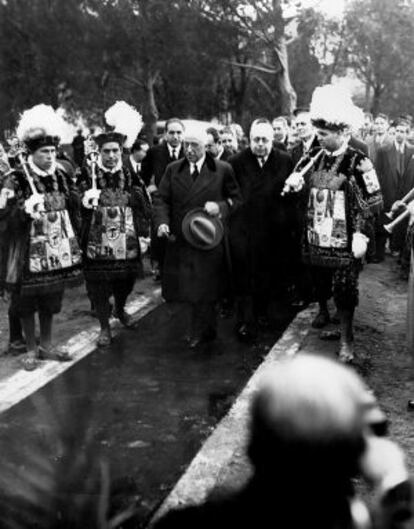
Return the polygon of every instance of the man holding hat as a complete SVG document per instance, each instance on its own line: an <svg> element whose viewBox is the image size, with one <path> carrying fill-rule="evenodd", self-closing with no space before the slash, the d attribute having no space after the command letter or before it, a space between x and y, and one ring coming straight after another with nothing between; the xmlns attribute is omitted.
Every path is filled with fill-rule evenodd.
<svg viewBox="0 0 414 529"><path fill-rule="evenodd" d="M141 253L139 239L140 234L146 235L148 223L146 219L150 216L150 207L144 187L122 164L122 145L131 146L142 126L141 114L124 102L116 102L105 114L107 125L113 129L102 133L95 138L98 149L97 153L91 153L91 157L96 157L83 172L79 180L79 186L83 194L82 203L82 233L81 240L84 257L84 272L88 292L98 317L101 329L97 345L104 346L111 344L111 335L109 321L111 310L110 297L114 296L114 315L127 328L131 323L130 318L124 309L127 298L133 288L136 277L142 273Z"/></svg>
<svg viewBox="0 0 414 529"><path fill-rule="evenodd" d="M362 111L354 105L348 93L333 85L328 85L315 89L310 110L313 124L316 129L320 148L312 151L300 161L295 171L286 182L285 191L298 191L303 189L303 203L305 210L305 221L302 254L305 263L310 265L319 304L319 312L313 323L314 327L322 327L330 321L327 303L332 291L341 325L341 342L339 357L342 361L351 361L353 357L353 314L358 301L358 277L366 251L368 239L365 235L369 218L382 208L382 196L373 164L363 153L350 147L348 143L351 129L358 129L363 118Z"/></svg>
<svg viewBox="0 0 414 529"><path fill-rule="evenodd" d="M206 152L206 145L208 140L206 131L195 125L186 129L184 139L185 158L169 164L160 183L154 201L155 225L158 237L166 238L167 242L166 254L162 276L162 289L165 300L189 303L191 309L191 318L189 342L190 348L196 348L203 342L216 338L216 303L219 298L225 263L225 230L227 217L236 209L241 200L240 192L231 168L227 163L216 160Z"/></svg>
<svg viewBox="0 0 414 529"><path fill-rule="evenodd" d="M51 344L53 315L60 311L65 285L73 283L80 275L81 255L76 236L78 225L79 200L69 177L56 162L56 151L66 123L50 106L38 105L22 113L17 130L17 136L29 152L28 159L20 152L21 169L12 172L3 179L1 207L8 218L9 233L7 238L8 254L7 265L3 267L1 280L7 291L11 292L11 310L20 317L25 337L27 352L22 359L23 367L28 370L36 369L39 359L70 360L69 355L62 351L54 351ZM40 332L40 346L36 343L35 312L39 314Z"/></svg>

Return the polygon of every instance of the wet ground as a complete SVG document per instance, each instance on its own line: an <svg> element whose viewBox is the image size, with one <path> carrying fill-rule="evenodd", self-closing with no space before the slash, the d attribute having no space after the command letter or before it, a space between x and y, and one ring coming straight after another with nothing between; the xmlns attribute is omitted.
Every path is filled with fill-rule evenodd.
<svg viewBox="0 0 414 529"><path fill-rule="evenodd" d="M229 408L259 363L290 322L295 314L281 313L275 329L262 335L259 346L250 346L238 343L233 334L233 320L220 320L219 338L216 342L197 351L189 351L183 339L186 327L186 314L182 307L163 305L138 322L134 329L123 331L117 336L111 348L95 351L39 392L46 400L68 409L75 428L87 401L93 403L94 413L89 420L96 447L109 462L112 479L116 481L123 480L133 484L139 499L141 520L146 520L164 498L196 454L205 439ZM0 441L22 439L26 444L35 443L38 437L44 435L45 418L35 412L31 399L27 399L0 416Z"/></svg>

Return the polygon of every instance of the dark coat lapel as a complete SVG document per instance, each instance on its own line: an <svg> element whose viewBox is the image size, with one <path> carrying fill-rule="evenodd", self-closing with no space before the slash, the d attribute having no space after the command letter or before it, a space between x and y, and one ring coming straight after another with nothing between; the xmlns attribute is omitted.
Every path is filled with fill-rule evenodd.
<svg viewBox="0 0 414 529"><path fill-rule="evenodd" d="M189 166L188 162L185 163L188 173L191 184L187 198L184 202L185 203L194 199L194 197L198 195L203 192L203 190L209 186L211 178L211 171L216 172L216 165L214 159L207 156L198 176L194 182L190 173Z"/></svg>

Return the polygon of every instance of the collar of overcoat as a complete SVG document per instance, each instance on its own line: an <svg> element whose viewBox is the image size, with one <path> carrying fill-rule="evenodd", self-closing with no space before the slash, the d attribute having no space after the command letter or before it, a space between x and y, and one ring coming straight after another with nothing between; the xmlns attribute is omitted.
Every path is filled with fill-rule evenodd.
<svg viewBox="0 0 414 529"><path fill-rule="evenodd" d="M209 186L210 182L211 172L217 172L217 167L216 162L212 156L206 153L206 157L200 173L194 182L190 172L190 165L186 158L181 161L178 168L178 173L180 173L180 177L178 181L183 188L183 192L187 193L183 203L193 200L195 196L201 193Z"/></svg>

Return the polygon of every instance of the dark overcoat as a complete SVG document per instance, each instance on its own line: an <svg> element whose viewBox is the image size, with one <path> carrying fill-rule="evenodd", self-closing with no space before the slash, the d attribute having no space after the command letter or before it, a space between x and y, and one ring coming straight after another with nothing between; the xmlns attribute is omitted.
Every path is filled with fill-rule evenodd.
<svg viewBox="0 0 414 529"><path fill-rule="evenodd" d="M141 176L146 186L148 187L154 177L154 184L158 187L162 177L168 164L175 161L170 155L167 142L163 141L163 142L150 148L142 161L141 170ZM184 151L182 145L179 151L178 158L184 158Z"/></svg>
<svg viewBox="0 0 414 529"><path fill-rule="evenodd" d="M376 164L377 173L383 196L384 202L384 213L381 218L383 224L389 223L389 219L385 215L395 201L400 199L409 191L414 187L414 148L407 145L405 147L403 165L403 169L401 173L397 170L397 152L394 143L389 143L378 149L377 153ZM408 219L396 225L392 233L392 246L398 248L404 247L408 223Z"/></svg>
<svg viewBox="0 0 414 529"><path fill-rule="evenodd" d="M184 239L181 228L183 219L187 213L195 208L203 207L207 201L218 202L222 219L226 227L228 217L240 205L241 195L231 167L228 163L215 160L208 155L200 173L194 182L186 159L171 163L167 168L154 199L154 219L156 230L162 224L169 225L171 236L168 241L162 277L162 287L163 297L168 301L184 301L194 303L215 301L219 297L225 272L225 241L210 250L201 250L193 247Z"/></svg>
<svg viewBox="0 0 414 529"><path fill-rule="evenodd" d="M266 162L262 168L249 147L243 151L233 156L229 161L233 168L242 193L243 204L234 214L230 220L230 234L229 238L233 267L234 288L237 295L249 295L268 292L277 284L278 276L288 264L291 258L293 240L291 230L295 217L295 206L291 198L281 196L285 181L293 169L290 154L276 149L272 149Z"/></svg>
<svg viewBox="0 0 414 529"><path fill-rule="evenodd" d="M403 197L408 191L414 187L414 148L406 145L404 155L403 170L401 174L397 171L397 152L394 143L391 143L379 148L377 152L376 169L383 196L385 212L389 209L395 201Z"/></svg>

